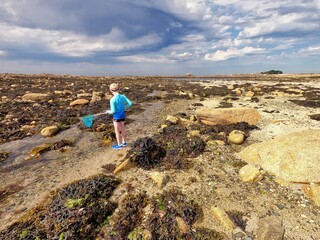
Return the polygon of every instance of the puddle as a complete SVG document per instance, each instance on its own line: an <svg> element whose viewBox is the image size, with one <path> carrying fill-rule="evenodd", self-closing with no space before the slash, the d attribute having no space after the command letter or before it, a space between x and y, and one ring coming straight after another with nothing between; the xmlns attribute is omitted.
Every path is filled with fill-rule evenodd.
<svg viewBox="0 0 320 240"><path fill-rule="evenodd" d="M39 134L19 140L9 142L5 143L0 146L0 152L9 152L9 155L7 159L1 163L0 168L0 172L4 172L23 167L32 165L36 163L44 163L50 160L52 160L49 153L44 154L37 157L32 157L30 153L31 149L37 146L47 143L52 143L63 140L69 140L73 141L75 145L82 141L86 141L89 143L95 141L96 135L95 133L82 131L78 128L78 124L68 129L61 132L57 135L53 137L47 138L44 137Z"/></svg>

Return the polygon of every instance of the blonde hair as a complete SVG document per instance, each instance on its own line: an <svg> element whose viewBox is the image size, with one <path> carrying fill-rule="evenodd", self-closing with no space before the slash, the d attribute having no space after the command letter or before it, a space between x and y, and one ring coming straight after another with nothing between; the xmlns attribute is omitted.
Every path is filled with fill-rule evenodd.
<svg viewBox="0 0 320 240"><path fill-rule="evenodd" d="M118 83L112 83L109 88L111 90L109 91L116 92L120 89L118 88L120 88Z"/></svg>

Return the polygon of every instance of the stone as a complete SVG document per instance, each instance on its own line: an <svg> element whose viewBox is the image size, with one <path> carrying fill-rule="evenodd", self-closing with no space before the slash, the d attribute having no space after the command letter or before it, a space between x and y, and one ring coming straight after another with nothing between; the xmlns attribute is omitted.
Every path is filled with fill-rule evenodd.
<svg viewBox="0 0 320 240"><path fill-rule="evenodd" d="M77 98L81 98L90 97L93 95L89 93L79 93L81 94L77 94Z"/></svg>
<svg viewBox="0 0 320 240"><path fill-rule="evenodd" d="M285 231L284 227L283 227L281 219L278 218L274 216L269 216L260 220L258 223L257 235L256 240L283 240Z"/></svg>
<svg viewBox="0 0 320 240"><path fill-rule="evenodd" d="M210 146L221 145L219 146L225 145L225 142L221 140L210 140L206 143Z"/></svg>
<svg viewBox="0 0 320 240"><path fill-rule="evenodd" d="M179 118L177 117L176 117L169 115L168 117L167 115L166 121L168 121L174 124L177 124L179 122Z"/></svg>
<svg viewBox="0 0 320 240"><path fill-rule="evenodd" d="M167 174L159 172L154 172L150 173L150 175L151 179L155 182L159 189L161 189L165 187L165 186L169 181L169 176Z"/></svg>
<svg viewBox="0 0 320 240"><path fill-rule="evenodd" d="M128 170L136 166L136 163L130 160L132 159L128 158L119 165L118 165L114 171L114 174L116 174L122 171Z"/></svg>
<svg viewBox="0 0 320 240"><path fill-rule="evenodd" d="M249 92L246 92L245 97L252 97L256 94L255 93L251 91L247 91Z"/></svg>
<svg viewBox="0 0 320 240"><path fill-rule="evenodd" d="M23 125L20 129L21 131L28 132L34 128L36 126L32 125Z"/></svg>
<svg viewBox="0 0 320 240"><path fill-rule="evenodd" d="M29 101L33 102L38 101L44 101L48 100L50 96L49 94L41 93L28 93L22 96L22 100L27 102Z"/></svg>
<svg viewBox="0 0 320 240"><path fill-rule="evenodd" d="M274 139L258 143L254 143L241 151L237 154L242 160L260 166L269 173L286 182L298 182L303 183L320 182L320 163L319 165L320 157L320 137L320 129L309 129L279 136Z"/></svg>
<svg viewBox="0 0 320 240"><path fill-rule="evenodd" d="M185 222L181 217L176 217L177 224L179 228L181 233L185 234L189 232L189 228L187 224Z"/></svg>
<svg viewBox="0 0 320 240"><path fill-rule="evenodd" d="M85 99L79 99L72 101L70 104L70 106L83 105L90 103L89 102L89 100Z"/></svg>
<svg viewBox="0 0 320 240"><path fill-rule="evenodd" d="M257 179L260 174L260 173L259 169L254 166L250 164L246 165L239 170L239 176L243 182L253 182Z"/></svg>
<svg viewBox="0 0 320 240"><path fill-rule="evenodd" d="M247 122L247 123L252 125L256 124L261 120L261 116L260 115L256 109L244 108L219 108L215 109L205 108L201 108L196 110L196 115L199 120L203 123L209 125L218 125L216 124L226 125L241 122Z"/></svg>
<svg viewBox="0 0 320 240"><path fill-rule="evenodd" d="M106 93L105 94L105 98L106 100L110 100L113 96L112 94Z"/></svg>
<svg viewBox="0 0 320 240"><path fill-rule="evenodd" d="M228 139L228 140L230 143L237 144L241 144L243 143L245 139L245 135L243 131L235 130L234 130L229 134Z"/></svg>
<svg viewBox="0 0 320 240"><path fill-rule="evenodd" d="M195 137L201 137L201 134L199 130L193 130L189 132L189 135Z"/></svg>
<svg viewBox="0 0 320 240"><path fill-rule="evenodd" d="M179 118L178 122L179 122L184 126L189 126L195 123L191 121L191 120L183 118Z"/></svg>
<svg viewBox="0 0 320 240"><path fill-rule="evenodd" d="M53 144L51 143L44 143L44 144L34 147L30 150L30 153L32 157L37 156L41 154L50 150Z"/></svg>
<svg viewBox="0 0 320 240"><path fill-rule="evenodd" d="M239 96L242 95L242 90L238 88L237 88L232 91L235 93L237 93L235 94Z"/></svg>
<svg viewBox="0 0 320 240"><path fill-rule="evenodd" d="M242 240L246 237L247 237L246 233L243 231L238 227L236 227L232 233L232 239L235 240Z"/></svg>
<svg viewBox="0 0 320 240"><path fill-rule="evenodd" d="M50 137L54 135L60 131L58 130L60 130L58 126L48 126L50 127L46 127L41 130L41 135L45 137Z"/></svg>
<svg viewBox="0 0 320 240"><path fill-rule="evenodd" d="M99 92L93 92L92 94L92 98L90 102L92 103L97 102L102 100L101 94L103 93Z"/></svg>
<svg viewBox="0 0 320 240"><path fill-rule="evenodd" d="M313 201L316 206L320 207L320 187L319 185L314 183L310 183L310 189L311 197Z"/></svg>
<svg viewBox="0 0 320 240"><path fill-rule="evenodd" d="M197 117L195 115L191 115L190 117L190 121L195 122L197 121Z"/></svg>
<svg viewBox="0 0 320 240"><path fill-rule="evenodd" d="M235 225L224 210L218 207L211 207L211 212L216 219L227 229L229 230L233 230L237 227Z"/></svg>

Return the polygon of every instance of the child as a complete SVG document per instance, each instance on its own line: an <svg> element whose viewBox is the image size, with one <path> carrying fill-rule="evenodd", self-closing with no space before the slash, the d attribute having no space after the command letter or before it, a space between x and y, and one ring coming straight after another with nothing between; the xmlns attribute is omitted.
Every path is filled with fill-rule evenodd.
<svg viewBox="0 0 320 240"><path fill-rule="evenodd" d="M111 93L113 94L113 96L110 100L110 108L111 109L106 112L112 115L113 115L113 123L114 125L117 142L117 144L113 145L112 148L115 149L121 149L121 148L126 146L126 142L125 121L125 109L126 109L132 106L132 103L126 96L119 93L119 85L116 83L112 83L109 88Z"/></svg>

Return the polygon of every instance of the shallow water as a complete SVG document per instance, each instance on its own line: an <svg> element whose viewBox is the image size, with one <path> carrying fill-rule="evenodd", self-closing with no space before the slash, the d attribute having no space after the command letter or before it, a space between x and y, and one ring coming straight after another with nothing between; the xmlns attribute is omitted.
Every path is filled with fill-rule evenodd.
<svg viewBox="0 0 320 240"><path fill-rule="evenodd" d="M0 168L0 172L6 172L15 169L41 163L44 164L48 161L53 160L50 156L50 154L46 154L46 156L32 157L30 153L32 148L46 143L52 143L63 140L71 140L75 144L84 139L90 135L94 136L94 133L81 131L78 127L78 123L70 128L61 132L57 135L53 137L46 138L39 134L19 140L8 142L0 145L0 151L5 152L9 152L8 159L2 162Z"/></svg>

